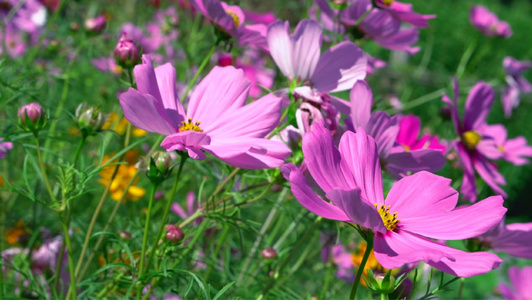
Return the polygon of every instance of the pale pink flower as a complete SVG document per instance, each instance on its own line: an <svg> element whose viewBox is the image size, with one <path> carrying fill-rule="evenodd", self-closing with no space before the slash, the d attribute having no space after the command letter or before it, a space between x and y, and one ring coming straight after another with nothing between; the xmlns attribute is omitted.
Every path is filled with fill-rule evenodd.
<svg viewBox="0 0 532 300"><path fill-rule="evenodd" d="M532 299L532 266L527 266L520 269L515 266L509 268L508 273L511 285L512 286L508 286L504 284L499 285L499 289L502 295L505 299L512 300Z"/></svg>
<svg viewBox="0 0 532 300"><path fill-rule="evenodd" d="M497 15L490 11L484 6L480 5L476 5L471 9L470 16L470 23L474 26L485 35L491 37L502 37L509 38L513 33L508 23L498 19Z"/></svg>

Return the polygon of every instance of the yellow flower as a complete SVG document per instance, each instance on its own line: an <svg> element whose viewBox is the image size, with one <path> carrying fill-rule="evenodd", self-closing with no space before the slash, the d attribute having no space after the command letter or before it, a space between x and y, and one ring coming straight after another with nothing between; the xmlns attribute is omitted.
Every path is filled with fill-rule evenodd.
<svg viewBox="0 0 532 300"><path fill-rule="evenodd" d="M14 245L19 245L28 240L30 235L29 230L28 232L25 222L22 220L18 220L14 227L7 229L4 233L4 234L9 245L16 246Z"/></svg>
<svg viewBox="0 0 532 300"><path fill-rule="evenodd" d="M110 190L111 198L116 201L119 201L124 193L129 182L135 175L137 171L135 164L137 160L138 153L134 150L126 151L126 160L127 164L123 164L119 165L117 173L110 186ZM135 185L138 180L137 176L127 191L125 199L136 201L145 196L146 190ZM102 185L107 186L112 178L116 165L109 165L100 172L101 179L99 181ZM105 164L111 157L105 155L103 163Z"/></svg>
<svg viewBox="0 0 532 300"><path fill-rule="evenodd" d="M112 129L119 134L122 135L125 133L128 123L127 119L123 118L119 120L117 120L118 116L115 112L111 113L107 121L103 126L102 129L105 130ZM144 136L148 133L147 132L141 129L134 127L133 127L132 131L132 135L136 137L140 137Z"/></svg>
<svg viewBox="0 0 532 300"><path fill-rule="evenodd" d="M369 256L363 271L363 275L368 277L368 270L371 269L375 273L385 273L389 270L385 268L377 261L372 248ZM357 252L352 254L352 261L355 268L358 268L360 265L367 247L367 243L360 243L357 248ZM396 269L392 270L392 274L398 273ZM362 285L366 286L366 282L362 280L361 283Z"/></svg>

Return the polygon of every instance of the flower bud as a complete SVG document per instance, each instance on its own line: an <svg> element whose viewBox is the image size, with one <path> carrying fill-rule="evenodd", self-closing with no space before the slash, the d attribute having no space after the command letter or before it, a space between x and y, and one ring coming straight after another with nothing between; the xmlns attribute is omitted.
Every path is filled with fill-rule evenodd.
<svg viewBox="0 0 532 300"><path fill-rule="evenodd" d="M277 252L274 248L268 247L270 248L266 248L261 251L261 256L265 259L269 260L277 258Z"/></svg>
<svg viewBox="0 0 532 300"><path fill-rule="evenodd" d="M391 274L391 270L389 270L385 273L379 272L377 271L373 272L370 268L368 271L368 276L365 276L368 288L373 291L382 294L389 294L395 291L399 285L403 281L401 280L397 281L395 277Z"/></svg>
<svg viewBox="0 0 532 300"><path fill-rule="evenodd" d="M44 109L38 103L34 102L29 104L23 105L18 111L18 123L20 127L26 131L35 133L42 129L46 124L47 118Z"/></svg>
<svg viewBox="0 0 532 300"><path fill-rule="evenodd" d="M128 69L132 68L135 65L140 62L141 52L138 45L131 39L127 37L126 33L124 32L117 45L114 51L114 57L118 65Z"/></svg>
<svg viewBox="0 0 532 300"><path fill-rule="evenodd" d="M131 239L132 235L127 231L123 230L122 229L119 233L120 238L124 240L128 240Z"/></svg>
<svg viewBox="0 0 532 300"><path fill-rule="evenodd" d="M173 243L180 243L185 238L185 234L182 232L181 228L172 224L164 226L166 230L165 239Z"/></svg>
<svg viewBox="0 0 532 300"><path fill-rule="evenodd" d="M169 152L163 151L155 151L149 159L149 163L146 167L146 174L151 181L158 184L168 177L171 173L172 169L172 158Z"/></svg>
<svg viewBox="0 0 532 300"><path fill-rule="evenodd" d="M87 19L84 24L86 30L92 33L96 33L96 34L101 32L105 29L106 25L106 18L102 15L97 17Z"/></svg>
<svg viewBox="0 0 532 300"><path fill-rule="evenodd" d="M76 110L76 118L78 125L79 130L81 131L83 135L88 136L97 134L101 130L107 119L107 115L102 112L98 107L94 106L89 106L85 103L81 103Z"/></svg>

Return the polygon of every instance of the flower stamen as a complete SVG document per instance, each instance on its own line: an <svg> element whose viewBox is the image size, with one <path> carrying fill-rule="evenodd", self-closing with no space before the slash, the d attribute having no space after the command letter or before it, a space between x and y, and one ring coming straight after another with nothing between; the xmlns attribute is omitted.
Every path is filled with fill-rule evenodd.
<svg viewBox="0 0 532 300"><path fill-rule="evenodd" d="M200 121L196 121L195 123L192 122L192 118L188 118L188 120L187 121L183 121L181 122L181 126L179 127L179 131L185 131L189 130L199 132L203 132L203 131L200 127L201 122Z"/></svg>
<svg viewBox="0 0 532 300"><path fill-rule="evenodd" d="M482 139L482 136L477 132L473 130L469 130L471 131L467 131L462 134L462 140L466 147L471 150L475 149L475 148Z"/></svg>
<svg viewBox="0 0 532 300"><path fill-rule="evenodd" d="M390 206L381 205L380 208L377 202L374 205L382 219L385 226L388 230L392 231L396 229L397 225L400 221L397 217L397 212L395 212L392 216L389 211L390 207Z"/></svg>
<svg viewBox="0 0 532 300"><path fill-rule="evenodd" d="M235 27L238 27L240 25L240 21L239 17L235 12L228 10L225 12L234 19L233 20Z"/></svg>

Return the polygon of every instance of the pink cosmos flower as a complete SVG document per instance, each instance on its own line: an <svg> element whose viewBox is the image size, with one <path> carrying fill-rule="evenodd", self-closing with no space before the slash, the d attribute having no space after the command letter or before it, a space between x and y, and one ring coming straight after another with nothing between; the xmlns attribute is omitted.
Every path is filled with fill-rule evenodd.
<svg viewBox="0 0 532 300"><path fill-rule="evenodd" d="M532 67L532 61L519 61L512 57L504 57L503 63L503 67L507 75L506 80L507 85L503 93L502 100L503 107L506 118L510 117L513 109L519 105L519 97L520 93L528 93L532 91L532 86L522 74L523 73Z"/></svg>
<svg viewBox="0 0 532 300"><path fill-rule="evenodd" d="M487 116L491 108L495 95L491 86L487 85L483 82L476 84L471 90L466 101L463 119L461 122L458 110L458 98L459 92L457 79L455 77L454 82L454 96L452 101L447 95L442 95L442 100L449 105L455 130L460 139L453 144L461 163L464 173L463 181L460 192L464 194L464 198L474 202L477 200L477 191L475 181L475 170L496 193L506 197L506 193L498 186L506 184L504 177L497 171L496 166L491 163L488 159L499 159L504 155L498 148L493 138L499 134L493 127L487 126L486 121Z"/></svg>
<svg viewBox="0 0 532 300"><path fill-rule="evenodd" d="M21 5L20 0L5 0L0 7L0 16L5 21L8 14L13 13L7 26L12 26L15 30L19 30L30 33L34 33L45 24L47 12L45 7L37 0L30 0L24 1Z"/></svg>
<svg viewBox="0 0 532 300"><path fill-rule="evenodd" d="M338 149L334 145L330 134L323 126L317 125L315 130L305 135L303 141L303 151L309 172L330 202L325 201L316 195L298 168L291 164L284 165L281 169L285 178L290 182L292 192L298 201L310 211L325 218L357 224L374 232L374 250L376 258L382 266L389 269L401 267L403 264L422 261L441 271L460 277L469 277L485 273L498 267L502 260L494 254L486 252L467 253L438 243L430 239L445 240L458 240L474 237L484 233L501 221L507 209L502 206L503 199L499 196L490 197L473 205L457 207L458 193L450 185L450 180L427 172L421 172L403 178L394 184L384 201L380 164L375 141L361 129L357 133L347 132L342 136Z"/></svg>
<svg viewBox="0 0 532 300"><path fill-rule="evenodd" d="M271 94L245 106L251 84L245 77L242 70L237 70L232 67L215 67L199 84L191 94L186 114L176 94L176 73L174 67L168 63L154 69L149 56L143 55L143 64L135 66L134 71L138 90L131 88L120 96L120 101L125 117L135 126L147 131L167 135L160 145L168 151L176 150L185 151L194 159L203 160L206 156L203 151L209 152L223 161L237 167L250 169L278 167L291 152L283 143L263 138L277 126L281 115L281 99Z"/></svg>
<svg viewBox="0 0 532 300"><path fill-rule="evenodd" d="M4 159L6 156L9 150L13 148L13 143L11 142L3 142L4 138L2 137L0 137L0 159Z"/></svg>
<svg viewBox="0 0 532 300"><path fill-rule="evenodd" d="M301 20L291 36L288 22L283 22L279 20L268 27L267 40L272 57L283 74L291 81L296 80L300 83L306 83L318 92L336 92L350 89L356 80L366 78L366 58L363 52L354 43L345 41L334 46L321 54L322 30L317 22L310 20Z"/></svg>
<svg viewBox="0 0 532 300"><path fill-rule="evenodd" d="M501 293L504 298L509 300L518 299L532 299L532 285L530 284L532 281L532 266L527 266L520 269L514 266L509 269L508 273L510 281L513 286L508 286L504 284L499 284L499 289Z"/></svg>
<svg viewBox="0 0 532 300"><path fill-rule="evenodd" d="M411 47L417 42L419 33L417 28L423 28L428 26L427 20L434 18L436 15L422 15L413 11L411 4L407 4L395 1L389 5L383 5L379 9L373 8L372 0L353 0L347 1L347 7L341 11L331 8L328 2L324 0L315 0L316 3L322 11L321 18L325 28L333 32L349 32L356 38L362 38L371 39L381 46L388 49L414 53L418 51L419 47ZM402 27L403 21L414 27L408 28ZM339 29L336 21L333 20L339 19L341 26ZM358 20L364 18L361 22Z"/></svg>
<svg viewBox="0 0 532 300"><path fill-rule="evenodd" d="M532 259L532 223L514 223L505 225L503 220L487 232L475 238L483 247L498 252L505 252L513 256L528 259Z"/></svg>
<svg viewBox="0 0 532 300"><path fill-rule="evenodd" d="M490 11L484 6L480 5L476 5L471 9L470 16L470 20L471 24L477 28L481 32L485 35L491 37L503 37L507 38L512 35L512 31L508 23L503 21L500 21L496 15Z"/></svg>
<svg viewBox="0 0 532 300"><path fill-rule="evenodd" d="M362 129L375 139L377 144L379 156L384 164L387 171L398 180L408 172L428 171L435 172L442 168L446 161L440 149L437 150L429 148L407 149L404 146L400 145L401 141L406 142L405 134L399 136L400 131L397 116L391 117L381 110L372 114L371 109L373 101L372 92L366 82L362 81L357 81L354 85L350 93L351 107L351 123L346 124L349 130L356 131ZM398 144L395 140L400 139Z"/></svg>
<svg viewBox="0 0 532 300"><path fill-rule="evenodd" d="M100 58L91 60L92 65L96 67L98 69L104 72L109 72L116 76L120 76L123 72L123 68L118 65L113 57L102 57Z"/></svg>
<svg viewBox="0 0 532 300"><path fill-rule="evenodd" d="M266 25L261 23L245 25L245 14L237 5L229 5L224 2L216 0L193 0L191 1L195 8L200 12L208 19L213 22L220 31L228 35L238 41L241 46L247 45L267 50L266 42L265 38L267 27Z"/></svg>
<svg viewBox="0 0 532 300"><path fill-rule="evenodd" d="M446 152L446 146L438 141L438 136L433 136L426 134L419 139L418 140L418 136L420 132L421 126L420 118L414 115L409 115L400 117L399 126L399 131L396 140L406 151L421 149L431 149L440 150L444 156Z"/></svg>
<svg viewBox="0 0 532 300"><path fill-rule="evenodd" d="M507 139L507 129L502 125L498 124L496 125L486 125L482 128L482 132L489 135L496 147L497 151L493 151L494 147L490 147L491 151L484 151L484 155L488 158L493 159L504 159L517 166L518 166L530 163L527 157L532 157L532 147L527 144L527 140L521 136L511 139Z"/></svg>
<svg viewBox="0 0 532 300"><path fill-rule="evenodd" d="M199 208L199 204L196 200L195 198L195 194L192 192L188 192L186 198L187 205L186 206L186 212L183 207L177 203L173 203L171 207L171 210L181 218L183 219L183 220L188 218L194 214ZM203 218L197 218L194 222L195 225L199 225L199 224Z"/></svg>

